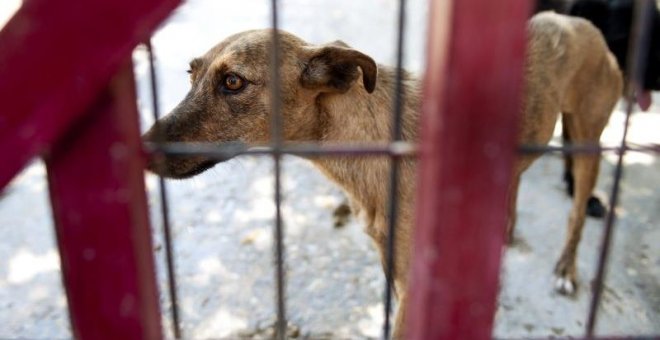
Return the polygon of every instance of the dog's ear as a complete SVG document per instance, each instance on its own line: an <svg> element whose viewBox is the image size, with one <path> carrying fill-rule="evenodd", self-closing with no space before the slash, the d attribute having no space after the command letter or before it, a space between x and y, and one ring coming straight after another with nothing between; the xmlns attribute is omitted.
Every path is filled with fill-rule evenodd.
<svg viewBox="0 0 660 340"><path fill-rule="evenodd" d="M308 56L300 80L303 87L313 89L318 89L324 92L346 92L359 75L358 68L361 68L363 85L367 92L372 93L376 87L377 67L373 59L366 55L349 47L348 45L341 41L336 41L332 43L308 49Z"/></svg>

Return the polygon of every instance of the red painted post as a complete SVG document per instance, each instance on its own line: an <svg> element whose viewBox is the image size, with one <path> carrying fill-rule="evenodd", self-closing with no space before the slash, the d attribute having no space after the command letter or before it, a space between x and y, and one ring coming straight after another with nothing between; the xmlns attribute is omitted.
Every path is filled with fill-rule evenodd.
<svg viewBox="0 0 660 340"><path fill-rule="evenodd" d="M462 0L452 1L432 0L424 96L418 206L418 223L410 294L411 304L407 321L407 337L411 339L490 339L498 292L500 263L505 231L507 191L516 150L517 119L520 108L525 41L526 20L529 16L531 1L509 0Z"/></svg>
<svg viewBox="0 0 660 340"><path fill-rule="evenodd" d="M162 337L142 170L135 92L131 67L126 61L135 45L144 40L181 0L100 0L96 1L52 0L26 1L0 33L0 101L4 104L0 116L0 152L4 155L0 173L0 188L4 187L30 158L46 153L53 209L74 336L83 339L154 339ZM108 87L108 83L123 63L123 67Z"/></svg>
<svg viewBox="0 0 660 340"><path fill-rule="evenodd" d="M13 176L32 158L45 151L78 119L83 115L118 68L138 43L145 40L162 20L179 4L180 0L105 0L87 1L65 0L24 0L22 7L0 32L0 112L0 152L3 156L0 172L0 188L4 187Z"/></svg>
<svg viewBox="0 0 660 340"><path fill-rule="evenodd" d="M55 145L47 161L52 207L57 234L65 286L67 294L73 334L78 339L157 339L162 337L150 229L148 221L141 149L132 65L127 62L87 113L86 118Z"/></svg>

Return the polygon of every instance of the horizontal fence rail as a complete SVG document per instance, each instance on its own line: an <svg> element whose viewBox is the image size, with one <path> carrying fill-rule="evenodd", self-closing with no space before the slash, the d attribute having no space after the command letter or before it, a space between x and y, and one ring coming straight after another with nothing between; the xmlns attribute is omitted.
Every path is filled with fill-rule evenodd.
<svg viewBox="0 0 660 340"><path fill-rule="evenodd" d="M399 141L391 143L367 144L356 144L352 145L340 144L324 144L306 143L286 144L280 147L279 151L283 154L299 156L345 156L349 155L362 156L380 156L419 157L419 147L412 143ZM270 155L275 151L269 146L253 146L241 143L224 143L220 144L208 143L146 143L144 149L146 154L176 156L203 156L215 159L224 159L242 155ZM517 150L521 154L550 154L554 153L571 154L594 154L611 152L617 154L623 152L656 153L660 154L660 144L644 144L627 142L625 146L610 146L583 144L565 144L560 146L544 145L520 145Z"/></svg>

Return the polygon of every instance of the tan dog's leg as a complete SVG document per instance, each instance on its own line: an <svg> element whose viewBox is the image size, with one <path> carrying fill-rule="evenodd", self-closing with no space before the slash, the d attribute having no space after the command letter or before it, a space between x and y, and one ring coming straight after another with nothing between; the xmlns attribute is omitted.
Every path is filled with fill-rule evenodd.
<svg viewBox="0 0 660 340"><path fill-rule="evenodd" d="M404 232L405 230L399 228L397 233L395 245L395 255L392 291L393 296L397 302L397 307L393 325L391 338L396 340L400 339L404 339L406 314L407 308L407 276L410 253L409 247L410 241L409 233ZM373 229L367 229L368 234L371 236L379 252L381 263L384 273L387 273L387 237L381 233L377 232Z"/></svg>
<svg viewBox="0 0 660 340"><path fill-rule="evenodd" d="M405 318L407 310L407 295L403 289L400 289L401 293L397 294L398 306L396 314L395 319L392 337L395 340L404 339L405 325Z"/></svg>
<svg viewBox="0 0 660 340"><path fill-rule="evenodd" d="M398 340L403 338L405 322L405 317L407 306L406 291L407 287L405 285L404 279L400 277L400 266L396 265L394 272L394 282L392 286L392 294L397 302L397 308L395 313L395 317L392 330L392 339ZM387 273L387 263L386 259L387 253L386 240L382 240L382 242L376 242L376 245L379 251L382 265L384 273Z"/></svg>
<svg viewBox="0 0 660 340"><path fill-rule="evenodd" d="M595 186L599 168L600 155L582 155L572 155L573 165L572 169L575 177L574 198L570 213L566 238L563 250L555 268L556 280L555 289L562 294L573 294L576 290L576 260L577 250L585 220L587 202ZM597 143L604 123L598 123L581 121L580 116L571 115L564 120L576 143ZM590 130L584 129L586 125L594 128Z"/></svg>
<svg viewBox="0 0 660 340"><path fill-rule="evenodd" d="M508 245L512 245L514 240L514 236L515 226L517 219L517 199L519 187L521 172L517 171L512 178L509 191L508 204L508 218L505 239Z"/></svg>
<svg viewBox="0 0 660 340"><path fill-rule="evenodd" d="M573 166L573 156L569 154L564 154L564 170L563 179L566 184L567 195L573 197L574 192L574 178L572 170ZM601 218L605 216L607 209L600 199L592 194L587 202L586 213L588 216ZM568 145L572 143L570 135L566 126L566 115L562 115L562 133L563 145Z"/></svg>
<svg viewBox="0 0 660 340"><path fill-rule="evenodd" d="M387 275L388 271L387 262L387 237L378 232L373 229L367 228L367 232L371 237L379 253L379 256L382 268L384 274ZM393 274L395 278L391 286L392 290L392 296L399 301L399 306L396 313L396 320L394 324L392 329L393 333L392 337L395 339L396 334L401 332L399 325L399 320L402 316L401 309L402 304L398 293L401 291L398 286L396 278L397 273L396 266Z"/></svg>

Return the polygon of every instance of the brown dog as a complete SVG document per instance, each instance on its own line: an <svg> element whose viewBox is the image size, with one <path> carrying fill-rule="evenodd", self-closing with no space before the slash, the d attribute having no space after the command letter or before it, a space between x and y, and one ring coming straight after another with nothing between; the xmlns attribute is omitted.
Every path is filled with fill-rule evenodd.
<svg viewBox="0 0 660 340"><path fill-rule="evenodd" d="M558 112L562 113L563 128L570 134L572 143L579 145L594 145L599 143L601 134L618 99L622 95L623 82L615 57L610 53L601 32L585 19L569 17L549 12L542 12L531 19L529 26L529 36L526 69L526 91L520 136L520 144L546 145L552 136ZM584 223L587 203L595 186L599 168L600 154L577 154L570 157L575 180L573 203L570 213L565 244L555 268L556 282L555 288L563 294L573 294L576 289L576 254ZM538 156L521 157L514 171L510 200L510 219L507 231L508 240L512 241L515 222L517 188L522 174Z"/></svg>
<svg viewBox="0 0 660 340"><path fill-rule="evenodd" d="M391 109L394 81L394 70L375 63L372 59L340 42L317 46L311 45L288 33L280 32L284 140L288 142L349 143L386 142L390 139ZM598 31L585 21L552 14L540 14L530 23L530 45L527 69L527 90L520 142L530 144L547 144L552 134L559 111L567 115L570 129L577 142L597 142L622 87L618 69ZM160 133L166 142L245 142L253 145L268 143L270 136L269 50L271 31L260 30L240 33L230 37L191 63L191 89L187 96L170 114L158 121L144 137L145 141L155 141ZM318 157L310 159L320 170L344 189L365 218L367 232L374 241L384 260L386 248L388 158ZM407 300L406 295L414 210L416 160L402 161L399 192L400 210L398 215L394 286L399 302L394 338L402 337ZM598 155L575 156L576 194L569 224L569 238L557 267L560 288L565 291L573 290L575 278L575 251L584 219L584 204L594 185L598 169ZM186 158L168 157L148 165L151 170L167 177L186 178L202 172L220 161L198 156ZM403 111L403 140L418 142L417 128L420 104L420 82L407 73L404 78L405 103ZM512 236L515 217L515 199L520 175L536 157L524 157L517 165L511 190L511 221L507 230Z"/></svg>

